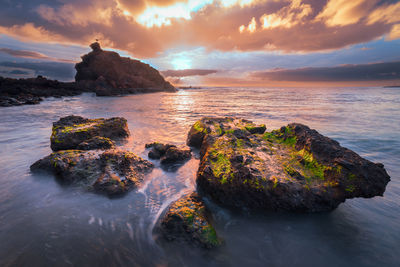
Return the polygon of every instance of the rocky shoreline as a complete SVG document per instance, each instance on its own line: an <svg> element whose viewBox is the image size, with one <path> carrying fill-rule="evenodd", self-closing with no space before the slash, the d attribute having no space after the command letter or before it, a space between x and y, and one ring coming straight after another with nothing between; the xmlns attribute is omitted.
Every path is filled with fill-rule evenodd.
<svg viewBox="0 0 400 267"><path fill-rule="evenodd" d="M347 199L358 197L368 198L382 196L390 179L384 168L383 164L370 162L352 151L343 147L337 142L304 125L292 123L277 130L268 131L266 125L257 125L250 121L238 118L203 118L193 125L188 134L187 145L200 151L200 162L196 177L197 191L183 196L169 205L158 220L155 230L161 243L171 241L189 243L195 246L211 249L222 245L223 241L219 236L213 225L213 217L203 199L205 197L220 206L237 211L242 210L260 212L270 211L309 212L331 211ZM34 172L42 170L49 171L64 182L84 184L91 191L103 193L109 196L120 195L140 186L150 171L155 167L153 163L119 147L130 134L125 118L97 119L88 119L77 116L67 116L54 123L50 140L53 153L33 164L30 170ZM168 164L183 165L191 156L191 149L168 144L154 142L146 145L149 158L161 161L161 165Z"/></svg>
<svg viewBox="0 0 400 267"><path fill-rule="evenodd" d="M21 79L4 78L0 76L0 107L4 107L34 104L39 104L45 97L57 97L78 95L84 92L94 92L98 96L112 96L141 93L168 92L177 92L176 88L164 79L158 71L147 64L128 58L121 57L117 52L102 50L98 42L91 44L92 52L82 56L82 62L76 64L75 68L77 72L75 78L75 82L62 82L47 79L41 76L35 78Z"/></svg>

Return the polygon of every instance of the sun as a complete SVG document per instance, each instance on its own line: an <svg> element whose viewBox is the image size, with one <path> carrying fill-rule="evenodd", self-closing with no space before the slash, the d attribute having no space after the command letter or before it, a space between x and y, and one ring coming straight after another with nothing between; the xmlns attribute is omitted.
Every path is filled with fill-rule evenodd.
<svg viewBox="0 0 400 267"><path fill-rule="evenodd" d="M177 57L171 61L171 63L174 69L177 70L190 69L192 65L191 59L190 59L187 57Z"/></svg>

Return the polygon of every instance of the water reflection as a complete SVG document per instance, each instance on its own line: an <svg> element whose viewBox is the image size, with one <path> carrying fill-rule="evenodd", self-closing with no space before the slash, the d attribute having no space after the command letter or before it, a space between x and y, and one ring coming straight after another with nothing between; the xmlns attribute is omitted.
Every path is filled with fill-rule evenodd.
<svg viewBox="0 0 400 267"><path fill-rule="evenodd" d="M1 109L0 122L0 265L37 266L91 265L106 266L260 266L300 266L304 265L321 266L397 266L400 259L397 250L400 239L400 233L397 229L400 218L399 197L400 193L399 168L400 142L398 137L400 116L400 90L368 88L283 89L275 88L215 88L204 90L190 90L168 93L98 98L90 94L58 100L50 99L37 106L24 106ZM133 191L121 198L111 200L103 196L89 193L83 188L59 185L51 176L29 174L29 164L50 153L49 140L52 122L71 113L91 118L121 116L127 118L132 135L124 147L147 159L144 144L155 141L183 145L190 125L203 116L238 116L266 124L271 130L293 121L304 123L333 138L371 160L384 163L392 178L384 198L349 200L332 213L314 214L273 214L244 216L213 206L218 233L225 239L225 246L216 251L206 252L187 246L172 244L162 247L153 242L152 229L162 211L179 196L194 189L198 159L194 158L173 172L158 167L148 176L139 190Z"/></svg>

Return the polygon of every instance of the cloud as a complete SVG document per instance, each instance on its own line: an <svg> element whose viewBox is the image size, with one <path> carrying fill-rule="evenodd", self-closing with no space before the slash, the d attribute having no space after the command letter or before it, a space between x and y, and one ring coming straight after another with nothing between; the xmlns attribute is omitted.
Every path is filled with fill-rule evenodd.
<svg viewBox="0 0 400 267"><path fill-rule="evenodd" d="M183 70L170 70L162 71L161 73L166 77L180 77L199 76L205 76L211 74L217 73L218 71L219 70L200 69L185 69Z"/></svg>
<svg viewBox="0 0 400 267"><path fill-rule="evenodd" d="M175 47L203 47L208 50L233 51L278 51L284 53L307 53L333 50L373 40L389 34L389 40L398 37L394 25L398 23L400 16L400 3L387 0L296 0L274 1L259 0L251 1L204 1L200 2L192 0L82 0L58 1L40 0L34 1L18 0L5 2L0 11L0 33L15 37L22 40L36 42L49 42L65 44L87 45L96 39L100 39L103 46L126 51L139 58L150 58ZM140 19L141 15L148 14L150 20L157 19L157 13L163 14L161 19L166 22L158 24L146 23Z"/></svg>
<svg viewBox="0 0 400 267"><path fill-rule="evenodd" d="M7 71L3 71L5 70L0 71L0 73L8 75L29 75L30 73L30 72L17 69L13 69L15 70Z"/></svg>
<svg viewBox="0 0 400 267"><path fill-rule="evenodd" d="M316 17L317 20L324 21L329 26L344 26L356 23L360 21L364 17L375 7L379 0L350 0L352 1L344 0L329 0L323 11Z"/></svg>
<svg viewBox="0 0 400 267"><path fill-rule="evenodd" d="M0 48L0 52L5 53L12 56L16 57L25 58L35 59L46 60L61 62L66 62L73 63L73 61L65 59L59 59L52 57L50 57L41 53L33 51L21 50L17 50L6 48Z"/></svg>
<svg viewBox="0 0 400 267"><path fill-rule="evenodd" d="M400 79L400 61L395 62L349 65L345 65L334 67L309 68L289 69L279 69L264 71L254 72L249 75L251 79L270 81L303 82L321 82L366 81L375 81L396 80Z"/></svg>
<svg viewBox="0 0 400 267"><path fill-rule="evenodd" d="M0 62L0 68L2 67L12 71L15 70L21 70L25 72L32 72L33 76L41 75L47 77L51 79L55 79L63 81L73 81L75 73L74 64L57 62Z"/></svg>
<svg viewBox="0 0 400 267"><path fill-rule="evenodd" d="M388 36L388 40L391 40L400 39L400 24L395 24L397 25L394 25L390 32Z"/></svg>
<svg viewBox="0 0 400 267"><path fill-rule="evenodd" d="M386 4L375 9L368 17L368 23L371 24L379 22L388 23L393 23L400 22L400 2L396 2L398 3L390 4Z"/></svg>

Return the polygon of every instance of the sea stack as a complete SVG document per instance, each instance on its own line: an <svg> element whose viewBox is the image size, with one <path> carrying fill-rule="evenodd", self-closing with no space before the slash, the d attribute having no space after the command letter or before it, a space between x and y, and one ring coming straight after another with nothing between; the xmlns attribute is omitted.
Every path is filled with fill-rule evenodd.
<svg viewBox="0 0 400 267"><path fill-rule="evenodd" d="M77 72L75 78L77 85L82 88L86 88L87 91L95 91L97 95L104 96L125 94L158 92L160 91L175 92L176 88L163 78L159 71L148 65L138 60L134 60L126 57L122 57L116 52L103 50L97 41L89 46L93 49L90 53L82 56L82 62L76 64L75 67Z"/></svg>

